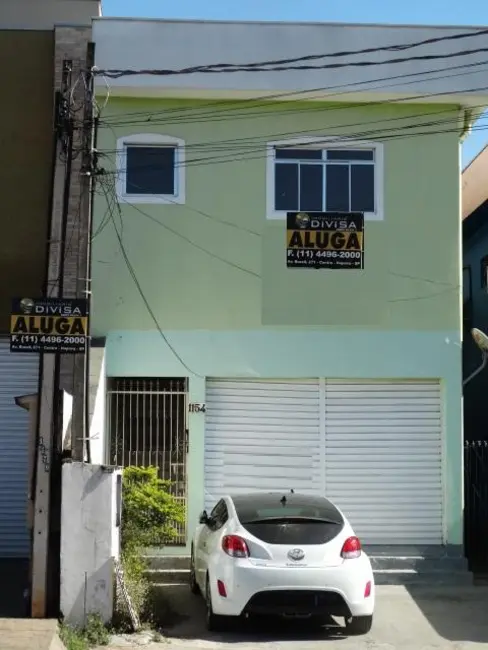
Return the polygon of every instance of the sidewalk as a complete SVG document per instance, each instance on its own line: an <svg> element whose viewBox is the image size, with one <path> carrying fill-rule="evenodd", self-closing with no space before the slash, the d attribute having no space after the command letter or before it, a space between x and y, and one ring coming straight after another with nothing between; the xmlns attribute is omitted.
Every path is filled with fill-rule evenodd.
<svg viewBox="0 0 488 650"><path fill-rule="evenodd" d="M13 619L0 618L0 646L1 650L65 650L57 634L58 625L56 620Z"/></svg>

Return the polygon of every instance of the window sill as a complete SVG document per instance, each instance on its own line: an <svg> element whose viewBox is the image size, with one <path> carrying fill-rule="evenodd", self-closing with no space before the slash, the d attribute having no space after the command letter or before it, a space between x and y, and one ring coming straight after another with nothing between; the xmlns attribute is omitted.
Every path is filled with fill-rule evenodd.
<svg viewBox="0 0 488 650"><path fill-rule="evenodd" d="M176 196L172 195L119 195L118 193L117 198L119 203L134 204L149 204L178 205L185 204L185 196L180 195Z"/></svg>
<svg viewBox="0 0 488 650"><path fill-rule="evenodd" d="M267 220L280 221L286 221L286 217L287 213L279 211L273 211L267 213L266 218ZM385 216L381 213L364 213L364 221L383 221Z"/></svg>

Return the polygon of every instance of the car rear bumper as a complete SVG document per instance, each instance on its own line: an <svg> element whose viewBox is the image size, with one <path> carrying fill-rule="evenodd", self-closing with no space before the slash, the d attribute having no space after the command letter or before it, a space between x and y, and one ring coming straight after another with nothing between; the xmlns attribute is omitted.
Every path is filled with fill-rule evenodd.
<svg viewBox="0 0 488 650"><path fill-rule="evenodd" d="M339 566L324 569L300 568L285 570L273 567L253 566L244 561L222 570L217 569L211 580L212 603L215 614L234 616L238 616L244 613L269 614L278 614L294 616L328 614L340 616L364 616L373 614L375 600L374 579L369 559L364 556L355 560L347 560ZM226 596L220 595L217 585L217 579L224 583ZM371 591L369 596L365 597L366 584L371 582Z"/></svg>

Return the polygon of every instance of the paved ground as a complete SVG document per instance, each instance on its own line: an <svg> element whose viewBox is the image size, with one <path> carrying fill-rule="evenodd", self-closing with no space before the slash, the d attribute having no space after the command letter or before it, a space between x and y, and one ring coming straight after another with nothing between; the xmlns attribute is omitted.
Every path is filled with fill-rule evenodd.
<svg viewBox="0 0 488 650"><path fill-rule="evenodd" d="M0 618L0 646L1 650L63 650L64 648L57 635L57 629L58 625L56 620L36 620L15 618L17 619Z"/></svg>
<svg viewBox="0 0 488 650"><path fill-rule="evenodd" d="M488 649L488 588L484 587L419 589L386 586L377 588L377 607L372 632L365 637L345 638L338 627L310 633L304 624L293 623L272 628L266 622L256 629L243 628L224 635L211 635L205 631L202 602L196 598L193 615L166 630L164 642L145 646L153 650L222 650L234 648L239 650L347 650L463 650L471 648ZM142 647L126 641L123 646L130 650Z"/></svg>

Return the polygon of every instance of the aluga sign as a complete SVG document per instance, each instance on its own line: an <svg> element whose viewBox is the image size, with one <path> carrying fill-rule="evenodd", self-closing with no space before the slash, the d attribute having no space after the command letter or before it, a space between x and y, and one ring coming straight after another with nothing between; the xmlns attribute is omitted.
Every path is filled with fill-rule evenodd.
<svg viewBox="0 0 488 650"><path fill-rule="evenodd" d="M26 352L60 352L64 353L77 352L84 352L88 333L88 323L87 300L46 298L40 299L23 298L13 300L12 309L10 334L11 338L11 351Z"/></svg>

